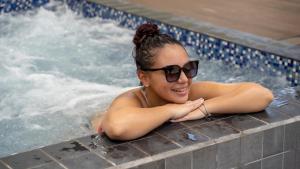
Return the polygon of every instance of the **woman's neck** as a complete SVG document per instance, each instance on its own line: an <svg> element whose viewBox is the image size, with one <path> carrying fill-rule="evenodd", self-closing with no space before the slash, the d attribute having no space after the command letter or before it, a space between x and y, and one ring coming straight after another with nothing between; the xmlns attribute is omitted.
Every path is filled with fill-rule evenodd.
<svg viewBox="0 0 300 169"><path fill-rule="evenodd" d="M148 105L148 107L152 107L161 106L167 104L168 102L163 99L156 94L151 88L152 87L145 87L141 90L144 90L145 99Z"/></svg>

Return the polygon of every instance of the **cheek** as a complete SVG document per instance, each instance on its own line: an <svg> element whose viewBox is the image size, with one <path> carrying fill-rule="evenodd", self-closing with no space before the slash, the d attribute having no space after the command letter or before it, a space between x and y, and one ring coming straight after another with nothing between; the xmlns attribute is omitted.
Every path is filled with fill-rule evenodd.
<svg viewBox="0 0 300 169"><path fill-rule="evenodd" d="M184 95L180 95L172 90L174 88L174 84L176 87L176 84L166 83L162 84L162 82L158 88L158 85L155 89L156 92L158 96L165 100L169 102L178 103L184 103L188 100L189 96L189 94L190 86L192 82L190 79L188 82L188 92Z"/></svg>

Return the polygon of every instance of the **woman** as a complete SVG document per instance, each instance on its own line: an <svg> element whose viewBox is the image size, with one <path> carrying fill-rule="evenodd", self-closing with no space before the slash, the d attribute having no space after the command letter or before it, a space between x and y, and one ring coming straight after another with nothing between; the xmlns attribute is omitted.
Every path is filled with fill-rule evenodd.
<svg viewBox="0 0 300 169"><path fill-rule="evenodd" d="M197 75L198 65L198 61L190 60L188 55L181 43L167 35L159 32L157 25L151 24L143 24L137 30L133 40L135 47L135 54L134 58L137 66L137 75L143 87L130 90L118 96L112 103L107 111L102 118L97 118L92 121L93 125L99 132L104 131L111 139L124 140L129 140L141 137L162 124L167 121L176 122L199 119L212 114L241 113L257 112L266 108L273 98L272 92L268 89L258 84L249 82L228 84L205 81L192 83L192 78Z"/></svg>

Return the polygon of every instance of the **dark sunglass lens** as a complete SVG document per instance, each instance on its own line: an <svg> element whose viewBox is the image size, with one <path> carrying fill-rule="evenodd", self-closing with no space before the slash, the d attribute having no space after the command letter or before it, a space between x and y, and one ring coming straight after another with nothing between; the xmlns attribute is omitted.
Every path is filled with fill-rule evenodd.
<svg viewBox="0 0 300 169"><path fill-rule="evenodd" d="M169 82L174 82L178 80L180 76L181 70L179 66L173 65L168 67L165 69L166 80Z"/></svg>
<svg viewBox="0 0 300 169"><path fill-rule="evenodd" d="M198 61L192 61L188 62L185 66L184 64L183 70L186 75L188 78L192 78L196 76L198 71Z"/></svg>

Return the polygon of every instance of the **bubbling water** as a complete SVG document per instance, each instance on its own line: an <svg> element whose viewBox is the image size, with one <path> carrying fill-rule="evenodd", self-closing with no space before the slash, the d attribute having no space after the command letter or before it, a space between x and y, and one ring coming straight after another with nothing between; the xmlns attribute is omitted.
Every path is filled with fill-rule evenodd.
<svg viewBox="0 0 300 169"><path fill-rule="evenodd" d="M60 5L53 11L44 8L21 15L14 15L6 14L0 16L0 73L1 77L0 82L0 156L62 141L93 133L89 129L80 127L89 123L89 118L98 112L104 111L115 96L127 89L138 84L135 74L135 69L132 61L131 54L133 31L119 27L116 23L98 19L87 19L75 14L64 6Z"/></svg>
<svg viewBox="0 0 300 169"><path fill-rule="evenodd" d="M79 137L93 133L90 129L80 126L86 126L89 122L89 118L98 112L104 111L112 100L117 95L139 84L135 74L136 69L131 55L133 47L132 40L134 32L120 27L115 22L94 18L85 18L70 11L65 5L52 2L45 7L19 15L4 14L0 16L0 96L0 157L11 154ZM199 74L195 80L208 80L224 82L255 81L273 89L281 88L289 85L283 77L271 77L257 70L246 70L228 66L219 61L200 59ZM199 58L192 50L188 48L190 55L195 58Z"/></svg>

